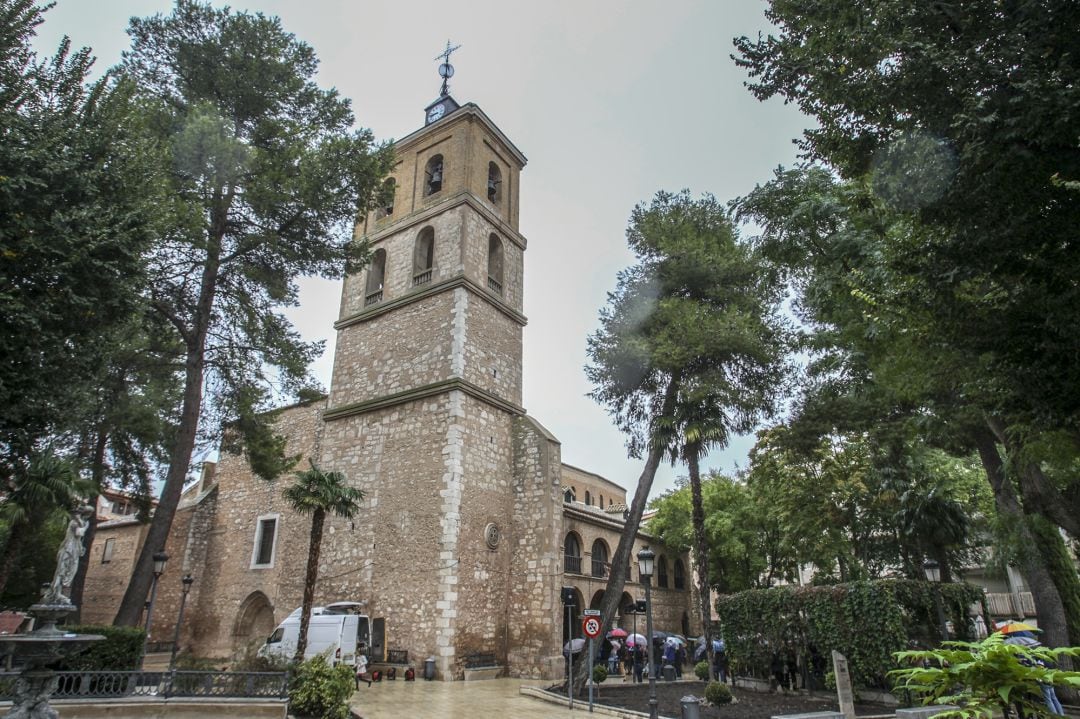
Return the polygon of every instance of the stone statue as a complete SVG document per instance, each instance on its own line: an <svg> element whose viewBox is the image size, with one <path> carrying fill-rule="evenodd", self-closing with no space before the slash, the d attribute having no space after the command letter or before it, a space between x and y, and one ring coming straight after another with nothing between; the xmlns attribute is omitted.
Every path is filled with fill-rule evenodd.
<svg viewBox="0 0 1080 719"><path fill-rule="evenodd" d="M72 513L63 542L58 550L56 568L52 581L43 595L42 603L48 605L71 605L71 601L64 593L64 589L70 587L78 568L79 561L85 552L83 540L89 524L89 518L95 508L84 504Z"/></svg>

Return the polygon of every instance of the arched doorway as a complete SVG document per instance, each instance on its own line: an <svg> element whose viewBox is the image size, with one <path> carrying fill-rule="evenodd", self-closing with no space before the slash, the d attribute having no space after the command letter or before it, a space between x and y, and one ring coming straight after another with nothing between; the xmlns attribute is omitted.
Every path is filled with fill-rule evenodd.
<svg viewBox="0 0 1080 719"><path fill-rule="evenodd" d="M273 607L266 595L259 591L254 591L240 605L233 631L233 650L238 653L257 642L261 642L272 633L276 625Z"/></svg>
<svg viewBox="0 0 1080 719"><path fill-rule="evenodd" d="M600 609L603 601L604 595L604 590L599 590L595 592L590 602L589 609Z"/></svg>
<svg viewBox="0 0 1080 719"><path fill-rule="evenodd" d="M629 593L623 592L620 598L619 605L618 626L628 632L632 630L634 621L633 612L634 599Z"/></svg>

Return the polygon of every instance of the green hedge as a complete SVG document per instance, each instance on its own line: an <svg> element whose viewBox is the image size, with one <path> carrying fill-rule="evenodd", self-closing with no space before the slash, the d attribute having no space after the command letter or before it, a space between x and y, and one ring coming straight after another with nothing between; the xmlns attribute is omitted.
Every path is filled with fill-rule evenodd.
<svg viewBox="0 0 1080 719"><path fill-rule="evenodd" d="M911 580L873 580L826 586L806 587L787 586L747 591L719 597L716 604L721 632L727 643L727 654L741 673L767 678L773 650L793 648L805 666L809 665L810 648L814 646L826 662L825 671L831 670L831 651L835 649L848 658L853 680L857 686L888 688L887 672L896 667L892 654L919 645L935 644L941 640L934 595L939 596L945 613L953 622L955 638L969 640L968 606L983 600L982 589L965 583L940 584Z"/></svg>
<svg viewBox="0 0 1080 719"><path fill-rule="evenodd" d="M59 670L74 671L138 670L145 641L145 634L142 629L130 627L104 626L63 626L64 631L77 633L102 635L106 639L91 643L86 650L63 660L58 666Z"/></svg>

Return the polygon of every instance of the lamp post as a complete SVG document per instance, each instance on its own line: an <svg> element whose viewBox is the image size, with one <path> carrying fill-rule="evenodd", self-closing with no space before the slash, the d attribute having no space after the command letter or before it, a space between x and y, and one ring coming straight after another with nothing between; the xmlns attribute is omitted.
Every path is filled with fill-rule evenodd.
<svg viewBox="0 0 1080 719"><path fill-rule="evenodd" d="M165 570L165 566L170 556L161 549L153 555L153 579L149 601L147 605L147 611L144 629L146 635L144 646L144 658L148 651L150 640L150 630L152 619L152 614L156 597L156 592L159 579Z"/></svg>
<svg viewBox="0 0 1080 719"><path fill-rule="evenodd" d="M174 631L170 660L170 672L174 667L176 658L178 651L178 645L183 618L186 601L194 580L193 576L189 573L184 576L182 580L182 592L177 621Z"/></svg>
<svg viewBox="0 0 1080 719"><path fill-rule="evenodd" d="M649 672L649 713L650 719L658 719L658 703L656 695L655 676L655 664L653 654L653 626L650 585L654 567L655 555L647 546L637 553L640 579L645 586L646 598L646 633L648 650Z"/></svg>
<svg viewBox="0 0 1080 719"><path fill-rule="evenodd" d="M943 641L949 641L949 633L946 619L941 600L940 592L937 586L935 586L934 595L934 602ZM923 564L923 568L926 575L927 581L936 585L940 584L941 573L939 563L932 559L927 559Z"/></svg>

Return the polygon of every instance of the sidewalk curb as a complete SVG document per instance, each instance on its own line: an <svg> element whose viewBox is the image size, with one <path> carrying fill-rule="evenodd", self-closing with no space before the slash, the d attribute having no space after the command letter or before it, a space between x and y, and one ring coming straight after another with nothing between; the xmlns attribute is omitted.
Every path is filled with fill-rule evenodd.
<svg viewBox="0 0 1080 719"><path fill-rule="evenodd" d="M547 691L536 686L520 686L519 694L564 707L569 707L569 701L566 696ZM592 713L607 716L616 717L620 719L648 719L649 715L646 713L594 704ZM588 705L587 701L576 700L575 705L575 710L580 707L587 711ZM659 719L671 719L661 715Z"/></svg>

